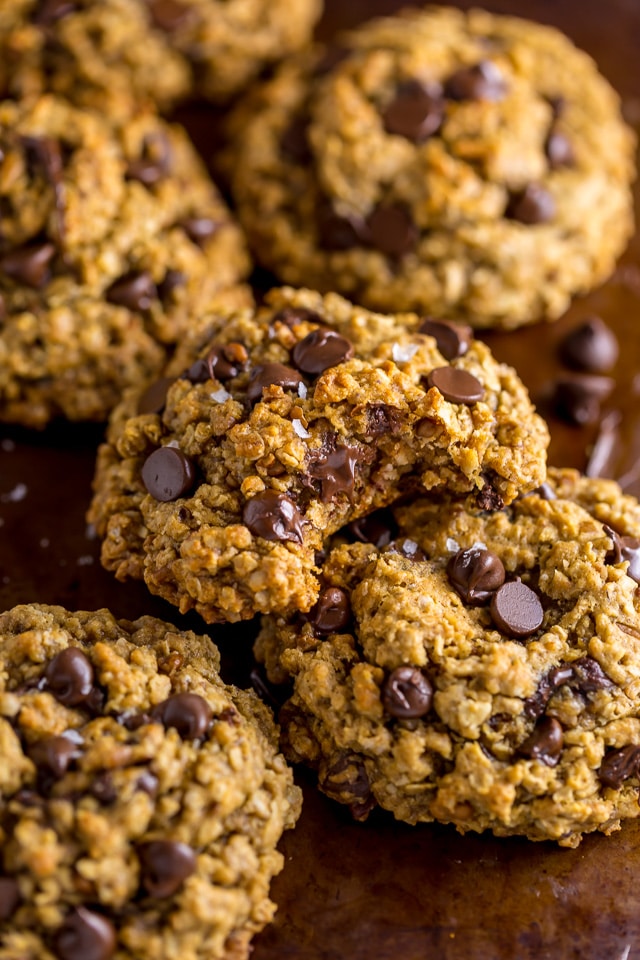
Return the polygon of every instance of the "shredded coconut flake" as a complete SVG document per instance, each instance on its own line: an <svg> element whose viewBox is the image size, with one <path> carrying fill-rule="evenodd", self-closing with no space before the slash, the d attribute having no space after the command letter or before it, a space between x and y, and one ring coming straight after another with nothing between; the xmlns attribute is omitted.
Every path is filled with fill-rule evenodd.
<svg viewBox="0 0 640 960"><path fill-rule="evenodd" d="M299 437L305 439L310 437L310 433L306 430L302 423L301 419L292 419L292 425L295 432Z"/></svg>
<svg viewBox="0 0 640 960"><path fill-rule="evenodd" d="M214 401L218 403L222 403L231 398L231 394L223 388L222 388L210 394L210 398Z"/></svg>
<svg viewBox="0 0 640 960"><path fill-rule="evenodd" d="M410 361L418 350L420 345L416 344L404 344L394 343L392 350L392 358L395 363L405 363Z"/></svg>

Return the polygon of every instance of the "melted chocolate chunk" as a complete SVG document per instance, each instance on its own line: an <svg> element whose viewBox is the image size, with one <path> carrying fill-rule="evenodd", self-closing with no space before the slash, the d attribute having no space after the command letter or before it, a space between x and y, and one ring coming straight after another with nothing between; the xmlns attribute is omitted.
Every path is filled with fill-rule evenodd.
<svg viewBox="0 0 640 960"><path fill-rule="evenodd" d="M477 506L481 511L490 512L494 512L500 510L504 507L504 499L500 494L489 482L485 482L481 490L477 493L475 498Z"/></svg>
<svg viewBox="0 0 640 960"><path fill-rule="evenodd" d="M593 657L586 655L573 662L572 667L573 675L571 684L583 695L603 689L611 688L614 684L604 672L601 666Z"/></svg>
<svg viewBox="0 0 640 960"><path fill-rule="evenodd" d="M150 273L146 271L140 272L132 271L114 281L106 291L106 300L113 304L124 307L132 311L147 311L157 296L157 290Z"/></svg>
<svg viewBox="0 0 640 960"><path fill-rule="evenodd" d="M575 153L571 142L567 135L556 127L552 127L547 139L545 146L545 152L551 169L555 170L565 167L573 167L575 164Z"/></svg>
<svg viewBox="0 0 640 960"><path fill-rule="evenodd" d="M168 33L175 31L187 23L193 14L193 10L185 4L175 0L152 0L149 4L149 11L155 26Z"/></svg>
<svg viewBox="0 0 640 960"><path fill-rule="evenodd" d="M48 283L51 277L50 264L55 254L55 246L49 242L41 242L26 245L4 254L0 259L0 271L18 282L35 289L40 289Z"/></svg>
<svg viewBox="0 0 640 960"><path fill-rule="evenodd" d="M552 397L553 409L557 416L568 423L578 426L590 425L599 422L602 401L608 397L615 387L615 381L609 377L581 374L565 375L556 380Z"/></svg>
<svg viewBox="0 0 640 960"><path fill-rule="evenodd" d="M390 716L403 719L419 718L425 716L431 708L433 697L433 686L427 677L420 669L409 666L403 666L393 670L384 682L382 690L382 700L385 709Z"/></svg>
<svg viewBox="0 0 640 960"><path fill-rule="evenodd" d="M371 543L380 548L387 546L398 535L398 527L390 509L382 508L349 524L347 528L355 539L361 542Z"/></svg>
<svg viewBox="0 0 640 960"><path fill-rule="evenodd" d="M110 960L116 950L117 938L116 931L112 923L105 917L80 905L68 916L53 937L53 949L59 960Z"/></svg>
<svg viewBox="0 0 640 960"><path fill-rule="evenodd" d="M398 204L387 205L381 204L376 207L367 220L369 239L369 244L390 258L401 258L415 248L419 238L419 231L410 213L406 207Z"/></svg>
<svg viewBox="0 0 640 960"><path fill-rule="evenodd" d="M619 345L616 336L600 317L593 315L569 332L560 345L560 356L563 362L572 368L590 373L607 373L615 366L619 353Z"/></svg>
<svg viewBox="0 0 640 960"><path fill-rule="evenodd" d="M182 842L167 840L159 840L144 844L138 850L141 867L141 882L146 892L153 898L160 899L172 896L178 891L186 879L194 873L197 865L196 854L190 846Z"/></svg>
<svg viewBox="0 0 640 960"><path fill-rule="evenodd" d="M350 341L333 330L321 328L312 331L295 345L292 352L292 358L295 365L302 372L312 376L318 376L328 369L352 358L354 354L354 348Z"/></svg>
<svg viewBox="0 0 640 960"><path fill-rule="evenodd" d="M401 424L401 417L398 411L394 408L386 404L381 403L367 405L366 416L367 420L366 427L367 436L375 438L387 435L393 435L399 432Z"/></svg>
<svg viewBox="0 0 640 960"><path fill-rule="evenodd" d="M563 729L559 721L552 717L544 717L536 726L533 732L520 746L518 750L519 755L529 759L541 761L549 766L555 766L559 761L563 746Z"/></svg>
<svg viewBox="0 0 640 960"><path fill-rule="evenodd" d="M96 775L88 792L101 804L107 806L113 804L116 800L118 796L118 792L113 780L112 775L110 771L104 771Z"/></svg>
<svg viewBox="0 0 640 960"><path fill-rule="evenodd" d="M147 457L141 469L141 479L148 493L157 500L161 502L172 502L183 496L193 487L195 479L195 470L192 461L178 448L166 446L156 450Z"/></svg>
<svg viewBox="0 0 640 960"><path fill-rule="evenodd" d="M335 499L339 494L343 493L352 500L355 492L356 467L363 459L363 454L358 447L340 446L325 454L314 454L307 468L308 477L321 481L321 497L323 502L327 503Z"/></svg>
<svg viewBox="0 0 640 960"><path fill-rule="evenodd" d="M451 75L445 85L445 96L450 99L458 101L470 100L499 101L503 99L506 93L506 84L500 69L491 61L481 61L475 65L463 68Z"/></svg>
<svg viewBox="0 0 640 960"><path fill-rule="evenodd" d="M612 549L605 555L605 563L614 565L624 561L628 561L627 575L633 579L636 583L640 584L640 539L629 536L623 536L614 531L609 525L604 525L603 528L605 532L613 541Z"/></svg>
<svg viewBox="0 0 640 960"><path fill-rule="evenodd" d="M404 137L414 143L421 143L439 130L444 118L444 102L442 96L442 89L437 85L427 86L417 81L409 81L398 88L395 98L388 104L383 114L383 123L387 132Z"/></svg>
<svg viewBox="0 0 640 960"><path fill-rule="evenodd" d="M328 586L320 591L318 600L306 617L311 624L317 634L326 635L344 630L348 625L351 619L351 610L349 598L346 592L339 587Z"/></svg>
<svg viewBox="0 0 640 960"><path fill-rule="evenodd" d="M604 786L619 790L623 782L631 777L638 777L640 769L640 746L630 744L621 748L609 750L603 759L599 771L599 777Z"/></svg>
<svg viewBox="0 0 640 960"><path fill-rule="evenodd" d="M172 157L171 147L168 138L161 132L146 136L143 142L141 155L137 158L130 160L127 166L126 175L128 179L137 181L148 187L152 186L161 181L168 175L171 169Z"/></svg>
<svg viewBox="0 0 640 960"><path fill-rule="evenodd" d="M77 744L63 736L53 736L34 743L29 752L30 757L38 769L38 774L46 780L50 778L57 780L63 777L74 759L78 758L81 754Z"/></svg>
<svg viewBox="0 0 640 960"><path fill-rule="evenodd" d="M470 326L457 322L436 320L426 317L418 331L428 335L435 339L439 351L446 360L451 361L466 354L473 339L473 332Z"/></svg>
<svg viewBox="0 0 640 960"><path fill-rule="evenodd" d="M515 639L524 639L536 632L543 622L544 612L537 594L530 588L519 580L513 580L502 585L493 595L491 601L491 615L495 625L502 632Z"/></svg>
<svg viewBox="0 0 640 960"><path fill-rule="evenodd" d="M501 560L496 554L485 548L473 547L466 550L460 550L450 558L447 567L448 577L452 585L461 598L468 604L481 605L491 598L492 594L505 583L505 570Z"/></svg>
<svg viewBox="0 0 640 960"><path fill-rule="evenodd" d="M300 384L304 382L297 370L279 363L269 363L255 367L252 371L247 389L247 398L251 405L261 400L264 387L279 386L284 390L290 390L297 391Z"/></svg>
<svg viewBox="0 0 640 960"><path fill-rule="evenodd" d="M182 740L189 740L202 739L206 734L212 721L213 715L211 708L205 699L199 695L188 693L179 693L170 697L153 708L151 715L153 719L162 723L165 728L175 728Z"/></svg>
<svg viewBox="0 0 640 960"><path fill-rule="evenodd" d="M321 789L334 800L351 805L358 805L369 800L371 793L369 780L363 760L356 754L346 754L329 767L320 783Z"/></svg>
<svg viewBox="0 0 640 960"><path fill-rule="evenodd" d="M7 921L15 912L21 899L19 887L17 881L12 877L4 876L0 876L0 921Z"/></svg>
<svg viewBox="0 0 640 960"><path fill-rule="evenodd" d="M445 399L450 402L471 405L482 399L484 395L484 387L477 378L465 370L448 366L432 369L427 378L427 388L437 388Z"/></svg>
<svg viewBox="0 0 640 960"><path fill-rule="evenodd" d="M137 410L138 414L161 414L165 408L168 390L176 382L176 378L171 378L165 377L156 381L149 386L140 397L138 401Z"/></svg>
<svg viewBox="0 0 640 960"><path fill-rule="evenodd" d="M505 216L526 225L539 225L550 221L556 216L556 202L553 196L546 188L539 184L531 183L522 191L512 194L509 201L505 212Z"/></svg>
<svg viewBox="0 0 640 960"><path fill-rule="evenodd" d="M243 511L243 522L254 536L260 537L269 541L290 541L301 543L303 539L302 528L302 516L293 501L288 497L273 490L265 490L248 501L245 505Z"/></svg>
<svg viewBox="0 0 640 960"><path fill-rule="evenodd" d="M549 671L541 680L535 694L524 701L524 713L526 717L536 719L543 714L549 700L553 694L559 687L573 679L574 673L572 664L563 664Z"/></svg>
<svg viewBox="0 0 640 960"><path fill-rule="evenodd" d="M69 707L79 706L85 703L93 692L94 678L94 671L91 662L81 649L74 647L68 647L56 655L49 663L44 671L45 688L62 704Z"/></svg>
<svg viewBox="0 0 640 960"><path fill-rule="evenodd" d="M222 225L221 221L216 221L209 217L202 217L192 216L181 220L180 225L185 231L190 239L199 246L204 246L208 240L218 232Z"/></svg>

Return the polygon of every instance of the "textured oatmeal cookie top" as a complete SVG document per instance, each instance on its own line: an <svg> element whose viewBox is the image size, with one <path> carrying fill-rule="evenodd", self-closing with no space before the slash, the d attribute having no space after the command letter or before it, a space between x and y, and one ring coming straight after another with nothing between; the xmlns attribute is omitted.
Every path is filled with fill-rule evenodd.
<svg viewBox="0 0 640 960"><path fill-rule="evenodd" d="M408 822L437 820L454 824L461 831L490 829L498 835L519 834L575 847L584 832L616 829L621 818L637 817L640 752L640 598L640 512L636 502L632 515L607 527L576 502L553 496L552 486L566 493L574 482L584 489L593 483L568 473L554 475L548 486L492 514L466 510L460 505L425 498L395 511L401 527L397 539L382 549L369 542L335 547L323 567L324 582L318 603L307 616L289 619L265 617L256 650L273 682L293 681L293 694L280 712L285 754L318 770L321 789L363 818L376 803ZM591 492L598 499L598 482Z"/></svg>
<svg viewBox="0 0 640 960"><path fill-rule="evenodd" d="M478 327L516 327L542 317L556 318L567 306L571 297L606 278L632 231L633 136L621 119L619 99L590 58L555 29L519 19L436 7L371 21L339 38L335 49L288 64L240 112L230 129L236 132L234 189L241 217L258 257L287 282L335 290L376 310L414 309L445 317L464 318Z"/></svg>
<svg viewBox="0 0 640 960"><path fill-rule="evenodd" d="M39 427L58 415L74 419L104 419L125 386L156 376L176 342L197 323L200 313L217 302L238 306L252 301L248 289L238 285L250 268L243 236L182 129L143 112L118 125L48 95L28 104L5 100L0 105L0 201L2 205L2 232L0 238L0 419Z"/></svg>
<svg viewBox="0 0 640 960"><path fill-rule="evenodd" d="M270 712L253 695L224 684L218 675L219 653L210 641L146 616L134 622L117 621L106 611L70 613L60 607L20 606L0 615L0 839L0 956L5 960L171 960L240 960L248 955L250 937L269 921L275 909L268 896L270 878L282 869L283 857L274 849L284 829L294 826L300 807L300 793L277 747L277 734Z"/></svg>
<svg viewBox="0 0 640 960"><path fill-rule="evenodd" d="M377 316L336 296L284 289L272 291L261 309L211 319L212 338L201 346L199 357L181 351L172 368L173 376L144 393L129 391L112 416L106 442L100 450L89 519L104 539L101 561L119 577L143 577L150 589L186 610L194 607L209 621L247 618L258 612L309 610L319 591L314 554L339 527L413 489L451 492L493 509L544 480L547 431L513 370L496 362L485 345L474 340L469 329L437 326L452 335L446 342L425 331L418 316Z"/></svg>

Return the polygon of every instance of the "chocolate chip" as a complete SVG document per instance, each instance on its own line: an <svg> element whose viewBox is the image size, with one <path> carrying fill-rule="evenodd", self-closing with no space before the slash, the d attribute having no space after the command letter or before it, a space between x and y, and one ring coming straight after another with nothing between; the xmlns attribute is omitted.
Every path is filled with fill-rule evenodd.
<svg viewBox="0 0 640 960"><path fill-rule="evenodd" d="M286 683L278 684L274 683L267 677L265 669L262 665L258 665L251 671L249 676L253 690L262 700L270 706L273 711L277 714L282 706L289 698L292 692L290 683Z"/></svg>
<svg viewBox="0 0 640 960"><path fill-rule="evenodd" d="M630 744L621 748L608 751L603 759L599 771L599 778L604 786L619 790L624 781L631 777L638 777L640 766L640 746Z"/></svg>
<svg viewBox="0 0 640 960"><path fill-rule="evenodd" d="M204 698L197 694L187 693L179 693L170 697L153 708L151 716L155 720L159 720L167 729L172 727L176 729L181 739L186 740L202 739L207 732L213 717L212 709Z"/></svg>
<svg viewBox="0 0 640 960"><path fill-rule="evenodd" d="M68 647L56 655L48 664L44 673L45 686L59 702L66 706L72 707L81 705L87 700L93 690L94 678L94 671L91 662L81 649L74 647Z"/></svg>
<svg viewBox="0 0 640 960"><path fill-rule="evenodd" d="M185 843L168 840L151 841L139 847L138 853L141 864L141 882L146 892L153 898L160 899L172 896L178 891L186 879L194 873L197 864L196 855L192 848Z"/></svg>
<svg viewBox="0 0 640 960"><path fill-rule="evenodd" d="M210 238L216 234L222 225L220 221L216 221L209 217L200 217L192 216L181 221L180 225L185 231L191 240L199 246L203 246Z"/></svg>
<svg viewBox="0 0 640 960"><path fill-rule="evenodd" d="M137 158L130 160L126 170L126 177L131 180L135 180L148 187L152 186L161 181L167 176L171 169L172 155L170 143L165 133L154 133L145 137L143 142L141 155Z"/></svg>
<svg viewBox="0 0 640 960"><path fill-rule="evenodd" d="M387 132L404 137L414 143L420 143L439 130L444 118L444 104L441 87L434 85L430 87L416 81L409 81L398 88L395 98L388 104L383 114L383 122Z"/></svg>
<svg viewBox="0 0 640 960"><path fill-rule="evenodd" d="M544 717L536 726L533 732L518 748L518 753L525 758L542 761L548 766L555 766L559 761L563 746L563 729L560 723L556 718Z"/></svg>
<svg viewBox="0 0 640 960"><path fill-rule="evenodd" d="M587 426L598 422L601 410L601 404L611 393L615 386L615 381L608 377L584 374L565 374L556 380L553 388L552 399L553 412L560 418L570 424L578 426Z"/></svg>
<svg viewBox="0 0 640 960"><path fill-rule="evenodd" d="M159 501L164 502L174 501L187 493L193 486L195 479L195 471L192 461L178 448L166 446L158 449L149 455L142 466L141 473L142 482L149 494Z"/></svg>
<svg viewBox="0 0 640 960"><path fill-rule="evenodd" d="M90 786L89 793L101 804L106 806L114 803L118 796L118 791L114 783L112 775L110 771L104 771L95 776Z"/></svg>
<svg viewBox="0 0 640 960"><path fill-rule="evenodd" d="M43 26L50 26L57 21L77 10L77 3L66 0L41 0L34 15L34 22Z"/></svg>
<svg viewBox="0 0 640 960"><path fill-rule="evenodd" d="M150 273L146 271L140 272L132 271L116 280L107 288L106 295L107 302L121 306L133 311L146 311L157 297L157 290Z"/></svg>
<svg viewBox="0 0 640 960"><path fill-rule="evenodd" d="M318 600L306 617L313 627L315 632L321 635L326 635L343 630L349 624L351 617L351 610L349 598L346 592L339 587L329 586L320 591Z"/></svg>
<svg viewBox="0 0 640 960"><path fill-rule="evenodd" d="M382 508L366 516L351 522L347 528L356 540L367 543L371 543L380 548L386 546L397 536L398 528L392 513L388 508Z"/></svg>
<svg viewBox="0 0 640 960"><path fill-rule="evenodd" d="M116 949L117 938L114 926L107 918L80 905L68 916L54 935L54 951L59 960L110 960Z"/></svg>
<svg viewBox="0 0 640 960"><path fill-rule="evenodd" d="M548 222L556 216L556 202L553 196L546 188L539 184L531 183L522 191L512 194L507 205L505 216L526 225L536 225Z"/></svg>
<svg viewBox="0 0 640 960"><path fill-rule="evenodd" d="M247 398L251 405L261 400L264 387L279 386L284 390L290 390L297 391L300 384L304 382L297 370L279 363L268 363L256 367L252 370L247 389Z"/></svg>
<svg viewBox="0 0 640 960"><path fill-rule="evenodd" d="M138 414L161 414L164 409L169 388L176 382L176 378L171 378L165 377L156 381L149 386L140 397L138 401L137 410Z"/></svg>
<svg viewBox="0 0 640 960"><path fill-rule="evenodd" d="M138 778L136 782L136 789L148 795L152 798L156 796L159 783L158 778L150 771L146 769Z"/></svg>
<svg viewBox="0 0 640 960"><path fill-rule="evenodd" d="M489 600L493 593L505 583L505 570L501 560L494 552L482 547L473 547L466 550L460 550L451 557L447 565L447 575L452 585L461 598L468 604L480 605Z"/></svg>
<svg viewBox="0 0 640 960"><path fill-rule="evenodd" d="M542 500L548 501L552 501L558 498L557 497L553 489L549 483L545 481L534 491Z"/></svg>
<svg viewBox="0 0 640 960"><path fill-rule="evenodd" d="M168 303L173 297L174 292L181 287L185 285L187 278L185 273L179 270L169 269L162 280L157 287L157 291L163 303Z"/></svg>
<svg viewBox="0 0 640 960"><path fill-rule="evenodd" d="M384 403L378 404L368 404L366 410L366 436L374 438L397 434L401 426L401 415L396 409Z"/></svg>
<svg viewBox="0 0 640 960"><path fill-rule="evenodd" d="M506 583L493 594L491 602L491 614L496 627L502 632L516 639L522 639L530 636L542 625L544 613L539 598L533 590L519 580L514 580Z"/></svg>
<svg viewBox="0 0 640 960"><path fill-rule="evenodd" d="M320 375L327 369L351 359L354 354L354 348L350 341L333 330L321 328L312 331L295 345L292 354L292 358L295 365L301 372L314 376Z"/></svg>
<svg viewBox="0 0 640 960"><path fill-rule="evenodd" d="M306 115L296 117L286 129L281 139L281 150L284 158L300 165L309 163L311 156L311 151L308 137L309 123L309 119Z"/></svg>
<svg viewBox="0 0 640 960"><path fill-rule="evenodd" d="M213 347L206 356L205 360L210 378L223 382L234 378L246 367L249 357L248 353L244 345L238 342L233 341L226 344Z"/></svg>
<svg viewBox="0 0 640 960"><path fill-rule="evenodd" d="M349 804L360 803L367 800L370 795L370 783L363 760L356 754L346 754L331 765L327 770L320 783L321 789L328 795L339 802Z"/></svg>
<svg viewBox="0 0 640 960"><path fill-rule="evenodd" d="M613 684L600 665L593 657L586 655L571 663L573 675L571 684L577 688L580 693L585 694L598 691L598 690L611 688Z"/></svg>
<svg viewBox="0 0 640 960"><path fill-rule="evenodd" d="M243 511L243 522L254 536L260 537L269 541L291 541L299 543L303 542L302 525L302 517L293 501L288 497L273 490L265 490L248 501L245 505Z"/></svg>
<svg viewBox="0 0 640 960"><path fill-rule="evenodd" d="M323 502L327 503L333 500L341 493L346 494L349 499L353 499L355 490L356 468L359 462L363 459L363 455L358 447L341 446L325 454L313 455L307 468L308 477L321 481L321 497Z"/></svg>
<svg viewBox="0 0 640 960"><path fill-rule="evenodd" d="M65 212L63 182L63 160L60 142L50 137L24 137L23 141L27 150L28 159L32 165L42 170L46 179L53 189L58 233L58 239L62 241L65 230Z"/></svg>
<svg viewBox="0 0 640 960"><path fill-rule="evenodd" d="M478 379L467 371L453 367L447 366L433 369L427 377L428 388L437 388L445 399L450 402L471 405L480 400L484 395L484 388Z"/></svg>
<svg viewBox="0 0 640 960"><path fill-rule="evenodd" d="M393 717L405 719L418 718L427 714L430 710L433 698L433 685L421 670L406 665L393 670L384 683L382 690L382 699L385 710Z"/></svg>
<svg viewBox="0 0 640 960"><path fill-rule="evenodd" d="M563 362L574 369L586 371L590 373L605 373L610 371L615 365L618 358L619 348L616 336L600 317L594 316L589 318L569 332L560 345L560 355Z"/></svg>
<svg viewBox="0 0 640 960"><path fill-rule="evenodd" d="M572 143L565 133L553 126L545 143L545 152L551 169L559 169L565 167L573 167L575 164L575 154Z"/></svg>
<svg viewBox="0 0 640 960"><path fill-rule="evenodd" d="M603 528L606 534L611 537L613 544L612 549L605 555L605 563L614 565L624 561L628 561L627 575L637 583L640 584L640 539L633 537L620 535L609 526L605 524Z"/></svg>
<svg viewBox="0 0 640 960"><path fill-rule="evenodd" d="M49 267L51 261L55 254L55 246L49 242L43 242L27 245L4 254L0 259L0 271L18 282L36 289L42 288L49 282L51 275Z"/></svg>
<svg viewBox="0 0 640 960"><path fill-rule="evenodd" d="M504 500L500 493L495 489L491 483L485 482L481 490L477 493L475 498L477 506L481 511L488 512L493 512L500 510L504 507Z"/></svg>
<svg viewBox="0 0 640 960"><path fill-rule="evenodd" d="M329 201L318 204L317 215L317 226L320 245L327 250L336 251L345 251L361 245L368 239L368 233L366 223L361 219L355 216L346 217L337 213Z"/></svg>
<svg viewBox="0 0 640 960"><path fill-rule="evenodd" d="M149 9L154 25L160 29L169 33L178 29L186 23L192 16L193 10L185 4L175 0L150 0Z"/></svg>
<svg viewBox="0 0 640 960"><path fill-rule="evenodd" d="M475 65L463 68L451 75L445 85L445 96L450 99L458 101L470 100L499 101L503 99L506 93L506 84L501 71L492 61L481 61Z"/></svg>
<svg viewBox="0 0 640 960"><path fill-rule="evenodd" d="M435 320L427 317L419 327L419 332L430 336L435 339L439 351L446 360L451 361L466 354L473 339L473 332L470 326L458 322Z"/></svg>
<svg viewBox="0 0 640 960"><path fill-rule="evenodd" d="M324 318L315 311L302 307L296 307L288 306L277 311L272 318L272 323L282 323L291 329L300 324L305 323L312 323L322 326L325 322Z"/></svg>
<svg viewBox="0 0 640 960"><path fill-rule="evenodd" d="M542 678L534 695L524 701L524 713L527 718L536 719L543 714L548 702L555 691L561 686L571 681L574 676L573 664L563 664L552 669Z"/></svg>
<svg viewBox="0 0 640 960"><path fill-rule="evenodd" d="M14 914L20 901L20 892L18 884L14 878L5 876L0 876L0 921L6 921Z"/></svg>
<svg viewBox="0 0 640 960"><path fill-rule="evenodd" d="M419 232L407 208L398 204L387 205L381 204L376 207L367 220L370 244L387 256L397 258L402 257L414 249L419 238Z"/></svg>
<svg viewBox="0 0 640 960"><path fill-rule="evenodd" d="M81 755L77 745L70 740L63 736L53 736L34 743L29 752L30 757L38 769L39 774L56 779L60 779L64 776L72 761Z"/></svg>

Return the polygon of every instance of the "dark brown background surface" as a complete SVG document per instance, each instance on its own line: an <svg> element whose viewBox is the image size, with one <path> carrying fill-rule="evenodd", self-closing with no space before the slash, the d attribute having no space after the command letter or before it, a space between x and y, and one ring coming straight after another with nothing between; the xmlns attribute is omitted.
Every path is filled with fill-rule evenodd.
<svg viewBox="0 0 640 960"><path fill-rule="evenodd" d="M640 822L631 822L610 838L590 836L574 851L518 840L497 840L487 835L459 837L452 828L434 826L408 827L377 811L366 824L350 824L346 811L315 792L309 777L300 772L306 802L298 828L284 837L285 870L274 883L273 895L280 907L274 924L256 939L253 960L392 960L529 960L569 960L636 960L640 955ZM84 522L100 428L59 426L39 435L0 426L0 608L33 601L63 604L72 609L108 606L116 615L133 618L146 611L202 631L198 618L182 618L138 584L119 585L98 564L98 546ZM487 338L498 356L516 366L543 409L547 386L561 369L556 359L556 341L587 314L597 312L615 329L621 344L621 359L615 371L617 388L607 407L618 413L619 427L612 454L604 460L603 473L623 479L627 489L640 495L640 395L640 239L638 235L613 278L601 289L576 304L559 323ZM640 0L498 0L483 4L493 11L523 15L559 26L590 53L623 96L626 118L640 131ZM318 34L323 38L373 15L393 12L401 5L393 0L327 0L327 12ZM249 682L251 624L209 629L222 648L226 680ZM552 418L551 463L584 468L599 427L578 430ZM207 118L198 113L200 135Z"/></svg>

